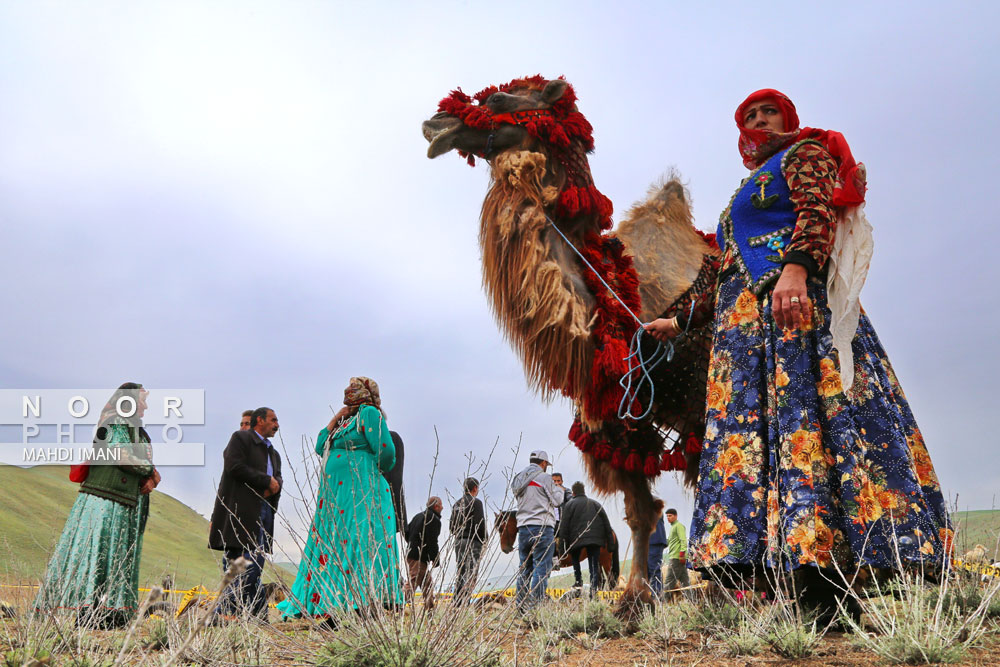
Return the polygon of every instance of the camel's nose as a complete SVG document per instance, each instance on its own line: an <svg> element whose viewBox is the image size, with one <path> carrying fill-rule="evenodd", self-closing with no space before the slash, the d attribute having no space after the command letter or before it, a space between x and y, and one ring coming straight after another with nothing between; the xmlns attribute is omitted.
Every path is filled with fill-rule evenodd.
<svg viewBox="0 0 1000 667"><path fill-rule="evenodd" d="M428 151L428 157L433 158L450 151L453 145L455 134L463 125L459 119L444 113L439 113L422 124L422 132L424 137L430 144Z"/></svg>

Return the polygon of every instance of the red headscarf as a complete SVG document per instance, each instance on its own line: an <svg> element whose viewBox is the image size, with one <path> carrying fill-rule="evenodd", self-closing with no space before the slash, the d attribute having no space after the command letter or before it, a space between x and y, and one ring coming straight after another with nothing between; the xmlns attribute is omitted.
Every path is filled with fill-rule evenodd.
<svg viewBox="0 0 1000 667"><path fill-rule="evenodd" d="M810 128L799 128L799 121L795 107L788 97L775 89L762 89L753 93L742 102L735 113L735 120L740 132L739 149L745 165L749 169L754 169L777 151L800 140L814 139L822 143L838 164L838 174L833 197L833 205L838 206L855 206L863 203L866 189L866 174L863 164L856 163L844 136L839 132ZM743 120L744 111L747 106L768 98L773 99L783 115L784 124L782 132L744 128Z"/></svg>

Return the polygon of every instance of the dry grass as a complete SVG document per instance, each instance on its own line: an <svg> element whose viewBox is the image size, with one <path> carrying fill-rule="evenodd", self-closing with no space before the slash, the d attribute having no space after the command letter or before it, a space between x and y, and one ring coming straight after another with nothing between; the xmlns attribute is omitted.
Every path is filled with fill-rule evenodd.
<svg viewBox="0 0 1000 667"><path fill-rule="evenodd" d="M0 665L155 665L186 664L371 666L382 665L416 666L457 665L480 666L566 664L725 664L734 658L759 660L796 659L812 665L831 660L843 664L966 662L993 664L1000 662L1000 630L996 618L996 584L985 586L977 579L967 577L937 584L903 582L864 597L865 621L849 635L823 635L823 628L812 623L796 624L781 604L767 603L754 606L696 600L660 605L643 619L635 636L623 636L607 602L597 601L548 602L526 620L517 620L510 605L490 608L455 607L444 601L431 613L418 608L342 616L336 633L308 620L279 622L273 611L270 626L246 619L220 627L206 626L200 617L142 618L128 628L108 631L80 628L66 615L34 616L27 613L28 599L14 605L15 617L0 619Z"/></svg>
<svg viewBox="0 0 1000 667"><path fill-rule="evenodd" d="M499 667L506 665L593 665L730 664L734 661L798 660L804 664L850 664L961 662L1000 664L1000 580L990 583L968 573L950 572L933 584L914 573L905 573L893 583L855 594L864 611L863 620L840 619L851 631L846 635L830 632L830 626L818 623L799 605L795 590L778 587L769 601L717 591L715 598L693 596L673 604L660 603L639 621L635 634L628 635L606 601L549 601L522 620L511 604L454 606L444 597L432 611L419 606L393 610L374 606L357 611L333 613L336 632L314 618L282 622L272 609L268 625L243 614L227 625L214 626L212 605L176 618L152 593L141 604L167 612L157 617L140 616L128 627L111 631L80 626L71 612L30 613L35 592L24 588L19 598L5 600L13 614L0 613L0 667L57 666L286 665L435 667L440 666ZM479 576L484 579L499 573L493 533ZM300 497L314 498L314 470L299 490ZM467 474L485 479L485 463L475 469L471 457ZM450 541L443 539L442 558L446 565L453 551ZM220 588L226 587L239 572L233 570L222 580Z"/></svg>

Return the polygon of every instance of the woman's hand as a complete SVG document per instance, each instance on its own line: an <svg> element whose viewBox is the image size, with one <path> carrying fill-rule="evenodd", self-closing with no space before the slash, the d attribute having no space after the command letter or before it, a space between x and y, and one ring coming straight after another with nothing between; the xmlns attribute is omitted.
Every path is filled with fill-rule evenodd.
<svg viewBox="0 0 1000 667"><path fill-rule="evenodd" d="M161 480L162 479L160 473L154 468L152 477L153 481L153 488L157 487Z"/></svg>
<svg viewBox="0 0 1000 667"><path fill-rule="evenodd" d="M331 432L335 429L341 420L349 416L351 412L351 408L347 406L343 406L333 417L327 426L327 430Z"/></svg>
<svg viewBox="0 0 1000 667"><path fill-rule="evenodd" d="M150 476L144 480L140 488L140 492L142 495L146 495L150 494L155 486L154 477Z"/></svg>
<svg viewBox="0 0 1000 667"><path fill-rule="evenodd" d="M801 265L789 263L784 265L781 274L773 291L772 300L772 312L775 322L779 330L790 329L799 329L803 321L802 313L810 306L806 288L807 269Z"/></svg>
<svg viewBox="0 0 1000 667"><path fill-rule="evenodd" d="M672 318L660 318L644 325L644 330L661 342L666 342L680 334L680 329L677 323L677 317Z"/></svg>

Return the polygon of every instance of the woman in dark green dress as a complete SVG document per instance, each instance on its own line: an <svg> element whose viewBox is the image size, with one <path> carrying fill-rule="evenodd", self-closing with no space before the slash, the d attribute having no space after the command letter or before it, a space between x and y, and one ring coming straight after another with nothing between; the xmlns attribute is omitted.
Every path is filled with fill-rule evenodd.
<svg viewBox="0 0 1000 667"><path fill-rule="evenodd" d="M138 581L142 539L148 513L149 495L161 478L153 466L150 440L141 422L146 406L147 392L137 383L125 383L114 393L102 412L94 447L111 449L118 457L116 464L92 465L87 473L49 564L35 604L36 612L75 610L79 623L107 628L127 625L135 616L138 605Z"/></svg>

